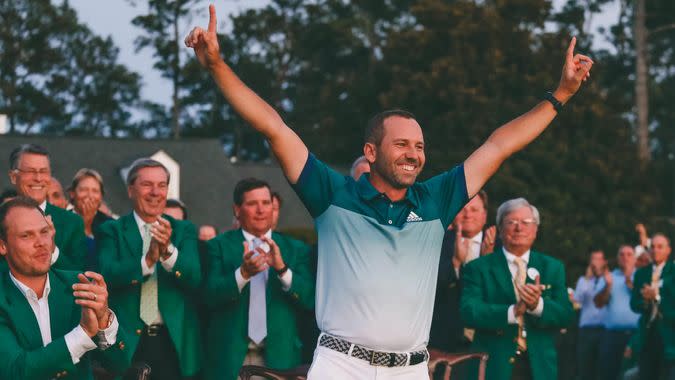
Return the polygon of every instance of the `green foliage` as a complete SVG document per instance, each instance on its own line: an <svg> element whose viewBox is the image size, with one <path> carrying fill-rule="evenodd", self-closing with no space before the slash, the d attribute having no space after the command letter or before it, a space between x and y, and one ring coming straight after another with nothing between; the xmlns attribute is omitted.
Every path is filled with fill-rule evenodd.
<svg viewBox="0 0 675 380"><path fill-rule="evenodd" d="M0 113L8 115L11 132L38 132L58 134L78 134L127 136L136 132L130 122L132 110L139 104L140 77L118 63L118 51L110 38L95 36L89 28L78 22L76 14L65 2L58 7L47 0L27 0L22 1L4 1L0 4Z"/></svg>

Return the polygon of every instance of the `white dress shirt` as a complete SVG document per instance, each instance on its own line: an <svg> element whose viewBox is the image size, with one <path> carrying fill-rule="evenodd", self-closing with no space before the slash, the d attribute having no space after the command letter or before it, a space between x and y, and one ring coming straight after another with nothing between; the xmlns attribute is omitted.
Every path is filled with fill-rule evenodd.
<svg viewBox="0 0 675 380"><path fill-rule="evenodd" d="M292 282L292 272L290 268L282 275L278 277L282 285L282 290L286 291L290 290ZM240 294L244 287L251 279L245 279L241 273L241 266L235 270L235 277L238 287ZM246 242L251 246L253 241L257 237L253 235L242 229L242 232ZM271 240L272 234L272 230L270 229L263 235ZM269 247L266 243L261 247L265 252L269 252Z"/></svg>
<svg viewBox="0 0 675 380"><path fill-rule="evenodd" d="M470 239L469 249L467 254L462 265L464 265L480 257L480 251L482 243L483 236L483 232L482 230L472 237ZM454 268L457 278L459 278L460 274L460 267Z"/></svg>
<svg viewBox="0 0 675 380"><path fill-rule="evenodd" d="M171 253L168 258L164 259L160 256L159 261L162 267L168 272L173 271L179 253L177 248L172 244L170 242L168 249ZM147 266L146 257L148 252L143 252L141 259L142 276L149 276L153 274L156 267L156 263L151 267ZM141 217L133 210L133 215L137 225L141 238L144 234L143 227L146 224L159 225L158 221L151 223L147 223L141 219ZM157 321L154 323L160 324L164 323L161 311L159 311Z"/></svg>
<svg viewBox="0 0 675 380"><path fill-rule="evenodd" d="M511 274L512 279L515 278L518 271L518 267L515 262L516 256L503 248L504 253L507 261L509 270ZM543 312L544 304L543 300L540 296L536 309L532 310L527 309L526 312L532 315L539 317L541 316ZM515 305L511 305L508 309L507 313L508 323L511 324L519 324L515 315ZM530 250L528 250L520 257L525 263L526 267L529 262L530 254Z"/></svg>
<svg viewBox="0 0 675 380"><path fill-rule="evenodd" d="M99 339L99 346L91 339L79 324L72 330L64 336L66 345L71 357L73 364L77 364L85 353L94 349L98 348L108 347L116 342L117 334L119 325L116 318L113 313L113 320L110 326L106 329L101 331L97 334ZM10 273L10 277L12 281L24 296L32 309L38 323L43 344L45 346L52 342L48 297L51 289L49 276L47 276L42 298L38 298L36 293L30 288L19 281Z"/></svg>

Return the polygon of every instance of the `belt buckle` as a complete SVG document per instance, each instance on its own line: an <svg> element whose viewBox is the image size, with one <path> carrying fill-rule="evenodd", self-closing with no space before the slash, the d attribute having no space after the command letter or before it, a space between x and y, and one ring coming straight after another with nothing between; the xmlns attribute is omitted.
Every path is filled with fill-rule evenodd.
<svg viewBox="0 0 675 380"><path fill-rule="evenodd" d="M378 353L374 350L372 351L371 352L370 365L377 366L379 365L375 362L376 355Z"/></svg>
<svg viewBox="0 0 675 380"><path fill-rule="evenodd" d="M158 325L155 324L147 326L147 335L150 337L154 337L158 335L161 329L161 325Z"/></svg>

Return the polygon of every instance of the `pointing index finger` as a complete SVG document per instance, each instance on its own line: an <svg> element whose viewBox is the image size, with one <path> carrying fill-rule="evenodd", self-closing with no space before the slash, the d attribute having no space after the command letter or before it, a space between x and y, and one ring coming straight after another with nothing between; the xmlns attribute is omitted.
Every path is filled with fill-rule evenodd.
<svg viewBox="0 0 675 380"><path fill-rule="evenodd" d="M576 37L573 37L568 47L566 55L567 56L567 60L573 60L574 54L574 50L576 43Z"/></svg>
<svg viewBox="0 0 675 380"><path fill-rule="evenodd" d="M215 33L216 31L216 26L217 22L215 6L214 4L210 4L209 7L209 17L208 32L212 32Z"/></svg>

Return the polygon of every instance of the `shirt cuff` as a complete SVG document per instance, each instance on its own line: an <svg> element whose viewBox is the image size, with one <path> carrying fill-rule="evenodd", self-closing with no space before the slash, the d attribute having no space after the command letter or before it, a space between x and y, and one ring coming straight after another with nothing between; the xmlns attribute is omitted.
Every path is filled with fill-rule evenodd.
<svg viewBox="0 0 675 380"><path fill-rule="evenodd" d="M160 262L162 266L166 271L171 272L173 269L176 263L178 254L178 249L172 244L170 244L168 248L169 251L172 252L168 258L164 259L160 256Z"/></svg>
<svg viewBox="0 0 675 380"><path fill-rule="evenodd" d="M278 276L279 279L282 285L282 290L286 292L290 290L292 283L292 279L293 275L291 269L289 268L282 276Z"/></svg>
<svg viewBox="0 0 675 380"><path fill-rule="evenodd" d="M71 357L73 364L78 364L82 356L87 352L97 348L97 346L84 330L81 325L78 324L75 328L64 336L66 345Z"/></svg>
<svg viewBox="0 0 675 380"><path fill-rule="evenodd" d="M507 320L509 324L518 324L518 322L514 312L515 312L515 305L510 305L507 311Z"/></svg>
<svg viewBox="0 0 675 380"><path fill-rule="evenodd" d="M53 253L52 252L51 263L52 265L58 260L60 253L59 247L55 245L54 248L55 246Z"/></svg>
<svg viewBox="0 0 675 380"><path fill-rule="evenodd" d="M249 279L245 279L241 273L241 267L240 267L235 270L235 278L240 294L244 286L251 280Z"/></svg>
<svg viewBox="0 0 675 380"><path fill-rule="evenodd" d="M147 265L146 258L147 254L144 254L141 258L141 263L142 275L145 276L149 276L153 274L155 269L155 266L149 267Z"/></svg>
<svg viewBox="0 0 675 380"><path fill-rule="evenodd" d="M543 313L544 305L543 299L540 297L536 308L535 309L531 311L528 308L527 313L529 314L537 317L541 317L542 313Z"/></svg>
<svg viewBox="0 0 675 380"><path fill-rule="evenodd" d="M119 325L118 321L114 312L110 310L112 317L112 322L109 327L103 330L99 330L97 333L97 339L98 337L97 345L100 350L104 350L110 347L116 342Z"/></svg>

